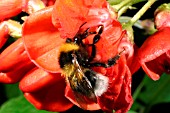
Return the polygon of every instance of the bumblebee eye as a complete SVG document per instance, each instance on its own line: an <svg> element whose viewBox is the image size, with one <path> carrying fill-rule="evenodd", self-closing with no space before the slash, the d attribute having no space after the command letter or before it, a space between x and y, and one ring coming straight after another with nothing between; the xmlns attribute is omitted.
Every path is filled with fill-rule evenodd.
<svg viewBox="0 0 170 113"><path fill-rule="evenodd" d="M80 38L76 36L75 38L74 36L74 43L78 44L78 46L81 42Z"/></svg>

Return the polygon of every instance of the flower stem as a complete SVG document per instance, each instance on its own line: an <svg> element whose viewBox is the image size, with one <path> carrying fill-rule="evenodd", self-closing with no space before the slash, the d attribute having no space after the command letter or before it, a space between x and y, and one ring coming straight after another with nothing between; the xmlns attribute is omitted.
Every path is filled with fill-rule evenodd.
<svg viewBox="0 0 170 113"><path fill-rule="evenodd" d="M136 89L133 95L133 99L135 102L137 98L141 91L141 90L145 83L144 78L143 79L139 85Z"/></svg>
<svg viewBox="0 0 170 113"><path fill-rule="evenodd" d="M128 25L132 25L130 26L134 25L134 24L138 19L139 21L139 19L151 6L156 0L148 0L148 2L135 14L131 20L126 23Z"/></svg>
<svg viewBox="0 0 170 113"><path fill-rule="evenodd" d="M118 11L127 4L131 2L133 0L123 0L123 1L116 5L112 5L113 8L117 11Z"/></svg>

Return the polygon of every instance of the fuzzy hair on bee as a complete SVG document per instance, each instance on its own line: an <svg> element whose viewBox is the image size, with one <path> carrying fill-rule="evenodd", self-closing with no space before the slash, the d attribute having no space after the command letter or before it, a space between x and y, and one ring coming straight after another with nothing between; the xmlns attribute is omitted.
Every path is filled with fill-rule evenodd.
<svg viewBox="0 0 170 113"><path fill-rule="evenodd" d="M97 73L90 69L86 67L84 63L88 60L88 55L86 51L81 47L73 43L65 43L67 44L63 44L60 49L59 61L61 69L63 70L63 74L66 79L66 80L70 85L71 88L76 96L77 102L78 102L82 108L85 108L85 105L82 105L86 103L88 103L85 101L92 101L97 103L97 99L96 96L101 96L107 90L108 84L109 79L101 74ZM82 99L82 98L86 98L87 99ZM80 104L80 103L84 103L82 104Z"/></svg>
<svg viewBox="0 0 170 113"><path fill-rule="evenodd" d="M96 72L91 69L91 67L104 67L106 68L115 65L120 56L120 54L119 54L114 57L109 59L106 63L100 62L94 62L93 59L95 57L96 53L96 48L95 44L99 41L100 37L100 33L101 34L103 30L102 24L99 28L98 32L94 31L95 32L89 32L90 27L82 33L81 34L77 34L73 39L67 38L65 43L60 47L58 60L59 59L60 68L63 70L62 74L66 80L72 90L74 95L77 102L80 106L81 108L86 109L87 107L87 103L89 102L93 102L97 103L97 97L102 96L107 90L109 85L109 81L108 77ZM94 36L93 43L91 44L84 44L82 40L92 34L96 34ZM92 52L89 57L89 55L87 51L87 47L91 47L92 48Z"/></svg>

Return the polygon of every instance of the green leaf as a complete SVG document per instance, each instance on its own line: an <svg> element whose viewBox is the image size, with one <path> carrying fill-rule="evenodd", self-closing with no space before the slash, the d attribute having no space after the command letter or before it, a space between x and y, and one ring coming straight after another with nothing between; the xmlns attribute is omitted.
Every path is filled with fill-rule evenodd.
<svg viewBox="0 0 170 113"><path fill-rule="evenodd" d="M8 99L20 96L22 93L19 89L18 83L14 84L4 84L5 93L7 98Z"/></svg>
<svg viewBox="0 0 170 113"><path fill-rule="evenodd" d="M129 110L128 113L138 113L135 111Z"/></svg>
<svg viewBox="0 0 170 113"><path fill-rule="evenodd" d="M169 102L170 102L170 76L165 74L164 73L158 81L154 81L152 80L147 76L145 77L141 83L142 87L140 91L137 91L137 93L138 95L135 94L135 98L136 98L132 107L131 110L140 111L144 112L142 113L147 113L153 105L160 103ZM139 87L141 87L140 84Z"/></svg>
<svg viewBox="0 0 170 113"><path fill-rule="evenodd" d="M3 104L0 109L0 113L58 113L56 112L51 112L43 110L38 110L25 99L24 96L19 96L19 97L11 99Z"/></svg>

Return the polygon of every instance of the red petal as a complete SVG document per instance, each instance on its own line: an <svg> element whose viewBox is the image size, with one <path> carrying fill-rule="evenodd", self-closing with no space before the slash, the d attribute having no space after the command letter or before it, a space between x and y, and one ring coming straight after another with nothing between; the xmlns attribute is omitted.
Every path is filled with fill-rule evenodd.
<svg viewBox="0 0 170 113"><path fill-rule="evenodd" d="M0 82L9 83L13 83L17 82L22 78L24 74L35 66L30 60L27 55L26 51L25 51L22 39L19 39L16 41L3 51L0 56Z"/></svg>
<svg viewBox="0 0 170 113"><path fill-rule="evenodd" d="M65 98L64 94L65 86L65 80L61 79L63 80L61 80L50 86L42 89L38 91L30 93L26 93L24 94L28 101L32 103L37 109L42 109L50 111L54 111L61 112L66 110L72 107L73 105L69 100Z"/></svg>
<svg viewBox="0 0 170 113"><path fill-rule="evenodd" d="M118 55L118 46L120 42L120 41L122 38L122 29L121 24L117 21L113 21L112 25L107 28L101 35L101 39L97 43L96 45L97 55L99 55L101 61L106 61L111 58L115 56L117 53Z"/></svg>
<svg viewBox="0 0 170 113"><path fill-rule="evenodd" d="M69 37L71 38L75 36L75 35L78 31L80 26L84 23L90 8L93 7L95 7L102 8L103 4L106 4L106 1L104 0L71 0L59 0L57 1L56 1L54 6L53 15L52 17L53 23L56 27L60 27L60 29L59 29L61 33L62 37L66 38Z"/></svg>
<svg viewBox="0 0 170 113"><path fill-rule="evenodd" d="M74 37L77 32L79 28L83 23L84 19L85 21L85 16L87 15L88 11L88 9L86 5L85 5L83 0L57 0L55 3L53 13L53 18L52 16L53 22L53 24L56 26L58 26L59 23L61 26L60 31L62 36L67 37L65 38L70 37L70 38Z"/></svg>
<svg viewBox="0 0 170 113"><path fill-rule="evenodd" d="M35 64L40 67L45 69L46 70L51 72L55 72L55 73L60 71L60 67L58 63L58 59L59 49L60 45L66 41L60 37L60 34L57 28L55 28L51 22L51 14L53 7L48 7L31 15L25 22L24 26L23 27L23 33L24 43L27 51L30 57Z"/></svg>
<svg viewBox="0 0 170 113"><path fill-rule="evenodd" d="M1 20L15 16L21 12L22 10L22 0L1 0L0 5L0 9L1 13L0 16L0 20Z"/></svg>
<svg viewBox="0 0 170 113"><path fill-rule="evenodd" d="M138 48L135 44L133 47L134 49L134 53L132 57L130 58L132 59L128 59L131 61L128 61L128 66L132 75L137 71L138 71L138 70L141 66L138 59Z"/></svg>
<svg viewBox="0 0 170 113"><path fill-rule="evenodd" d="M56 0L42 0L43 3L47 6L49 6L54 5L54 4Z"/></svg>
<svg viewBox="0 0 170 113"><path fill-rule="evenodd" d="M124 113L128 112L129 108L130 109L133 102L133 99L131 95L131 81L132 77L131 79L131 74L128 68L128 67L125 68L127 69L124 77L124 80L122 84L121 91L116 101L115 102L114 109L115 107L116 113Z"/></svg>
<svg viewBox="0 0 170 113"><path fill-rule="evenodd" d="M45 87L50 86L50 85L59 81L62 79L61 74L55 74L49 73L45 71L42 69L36 67L36 68L33 69L26 74L22 80L21 80L19 85L21 90L24 92L31 92L36 91L42 88L43 87Z"/></svg>
<svg viewBox="0 0 170 113"><path fill-rule="evenodd" d="M169 39L170 32L170 28L168 27L165 28L160 30L153 35L148 38L144 43L139 50L138 54L140 63L141 63L141 65L145 72L154 80L158 80L160 77L160 75L159 74L154 72L153 70L149 69L149 68L146 63L151 61L157 58L161 55L168 51L169 49L170 51L170 37Z"/></svg>
<svg viewBox="0 0 170 113"><path fill-rule="evenodd" d="M65 96L73 103L81 108L79 104L78 104L72 91L70 87L70 86L67 85L65 92ZM99 110L100 108L100 106L98 104L94 103L86 103L87 105L87 109L85 110Z"/></svg>
<svg viewBox="0 0 170 113"><path fill-rule="evenodd" d="M3 45L4 45L8 38L8 31L9 33L8 28L7 26L3 24L4 25L0 24L3 26L0 26L0 50Z"/></svg>
<svg viewBox="0 0 170 113"><path fill-rule="evenodd" d="M101 108L106 111L118 110L122 110L122 111L126 109L126 112L129 109L132 103L131 90L130 86L131 84L131 74L126 64L126 61L125 56L121 56L121 57L116 65L107 69L106 76L108 76L110 81L109 82L109 86L107 92L104 93L99 99L99 103Z"/></svg>

